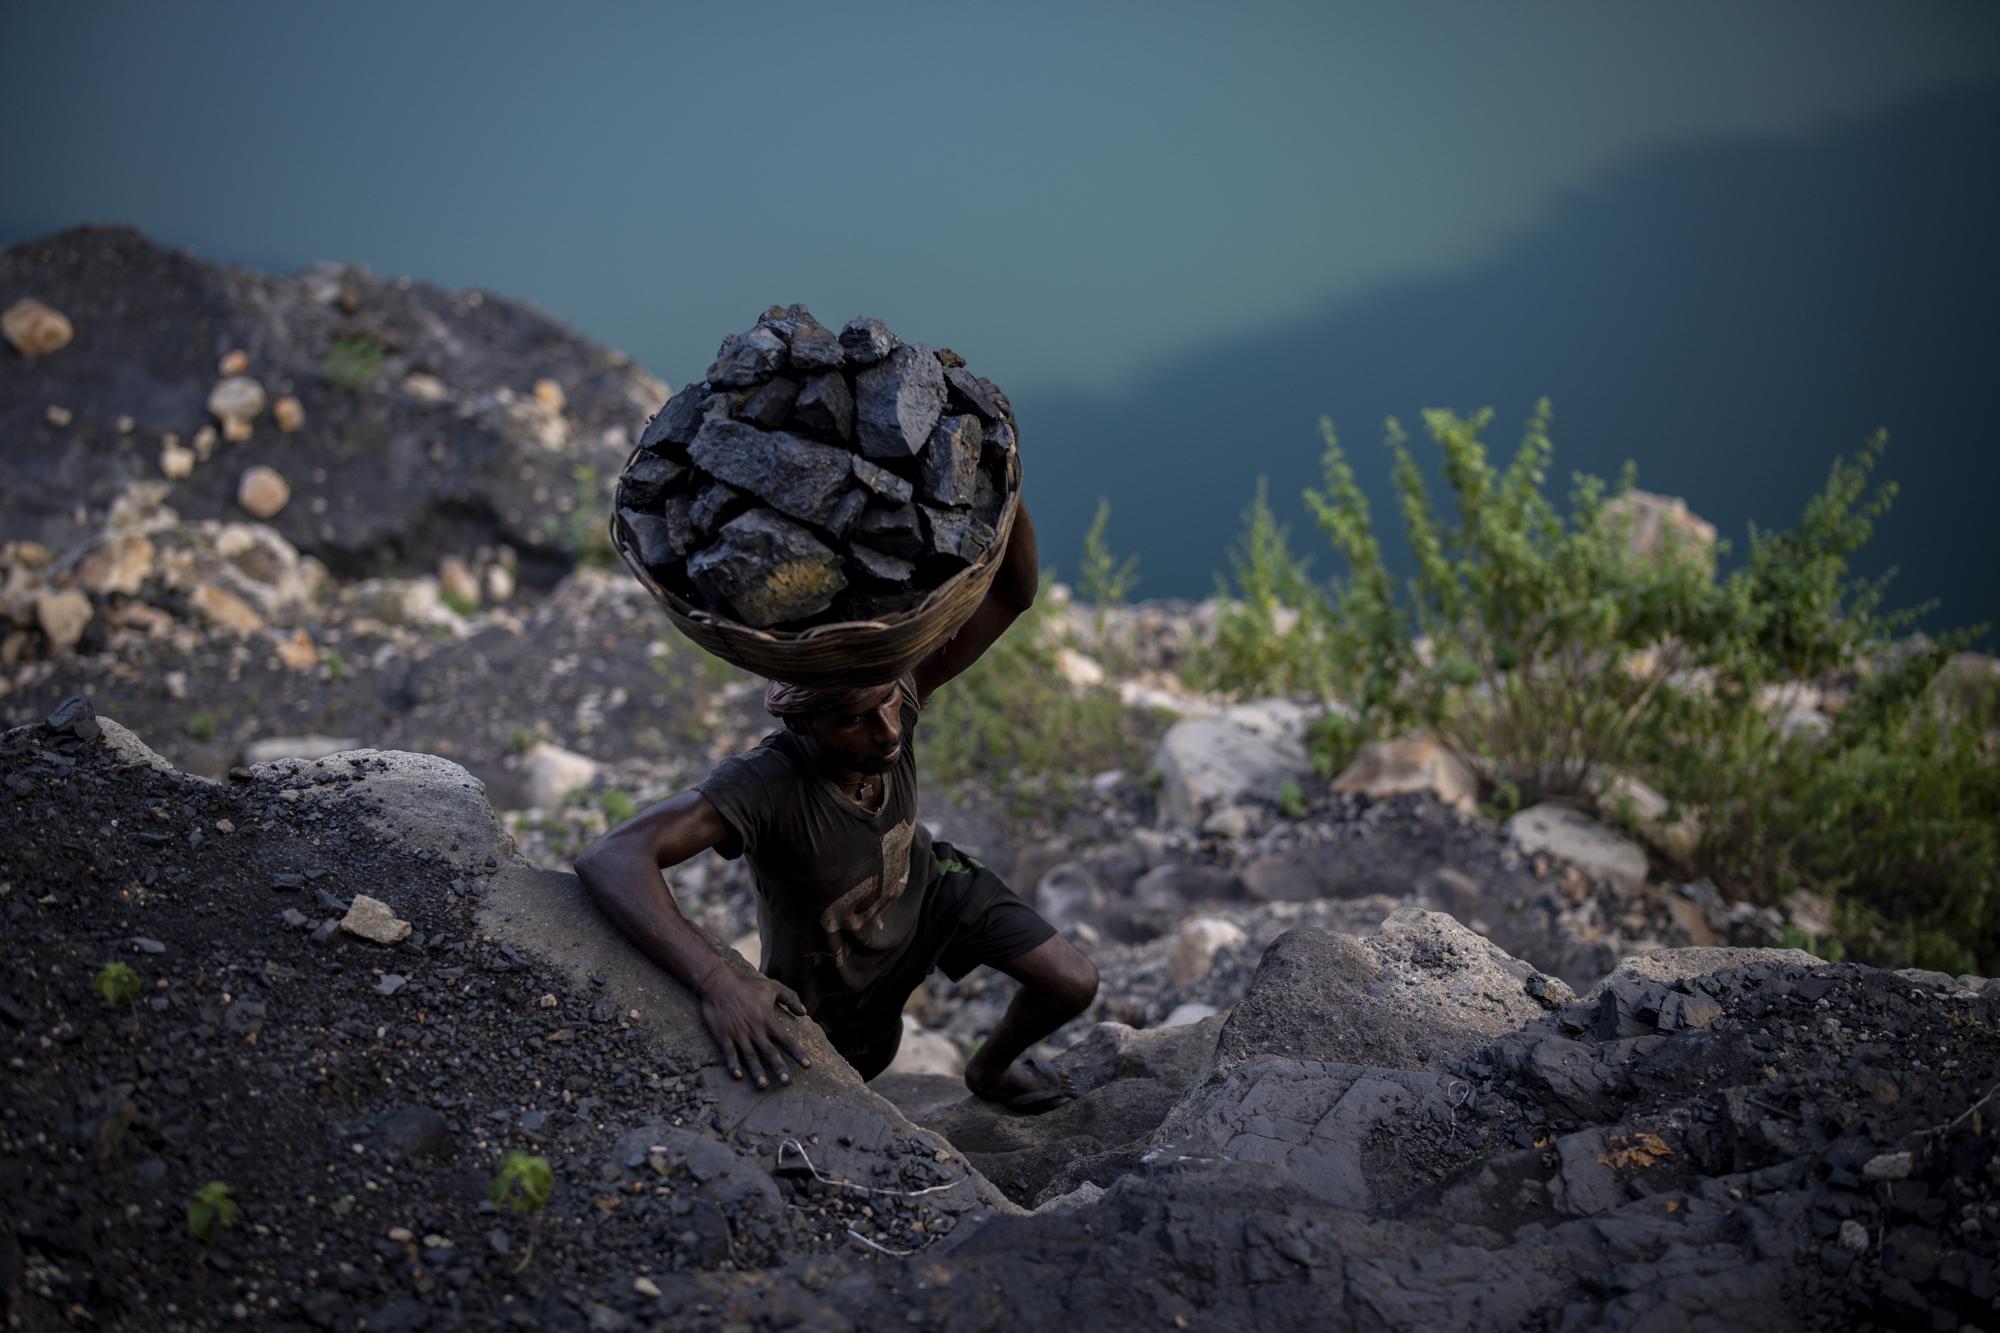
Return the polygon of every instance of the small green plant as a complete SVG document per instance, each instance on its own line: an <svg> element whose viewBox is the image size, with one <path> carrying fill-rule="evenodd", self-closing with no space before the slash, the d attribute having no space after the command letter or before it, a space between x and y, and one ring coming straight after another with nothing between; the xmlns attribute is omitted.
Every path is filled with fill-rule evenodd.
<svg viewBox="0 0 2000 1333"><path fill-rule="evenodd" d="M540 526L544 539L561 548L581 567L609 568L618 562L608 529L611 495L596 466L578 465L570 470L574 487L573 503L567 513L547 513L542 516Z"/></svg>
<svg viewBox="0 0 2000 1333"><path fill-rule="evenodd" d="M348 668L346 660L337 648L328 647L322 650L321 661L326 668L331 679L339 680L345 677Z"/></svg>
<svg viewBox="0 0 2000 1333"><path fill-rule="evenodd" d="M533 747L538 739L535 732L525 726L517 726L511 732L508 745L509 752L516 754L524 753Z"/></svg>
<svg viewBox="0 0 2000 1333"><path fill-rule="evenodd" d="M1121 669L1126 655L1122 649L1115 650L1107 638L1107 608L1122 604L1139 582L1137 555L1128 556L1121 560L1113 554L1105 537L1111 510L1108 500L1100 497L1095 516L1085 535L1079 571L1078 594L1093 610L1093 647L1100 657L1115 670Z"/></svg>
<svg viewBox="0 0 2000 1333"><path fill-rule="evenodd" d="M333 340L321 371L329 381L349 392L359 392L370 384L379 370L388 352L386 345L374 338L356 337Z"/></svg>
<svg viewBox="0 0 2000 1333"><path fill-rule="evenodd" d="M1288 779L1280 784L1277 793L1277 798L1280 809L1286 818L1296 821L1304 818L1310 809L1303 788L1297 781Z"/></svg>
<svg viewBox="0 0 2000 1333"><path fill-rule="evenodd" d="M240 1221L240 1208L234 1200L234 1188L218 1180L208 1182L195 1192L187 1206L186 1217L190 1233L204 1245L212 1245L222 1231L234 1227Z"/></svg>
<svg viewBox="0 0 2000 1333"><path fill-rule="evenodd" d="M515 1273L524 1270L530 1259L537 1235L542 1211L550 1196L553 1186L553 1172L547 1157L509 1150L489 1185L489 1199L495 1206L530 1215L530 1233L521 1261L514 1268Z"/></svg>
<svg viewBox="0 0 2000 1333"><path fill-rule="evenodd" d="M440 599L453 613L462 618L469 617L477 612L479 604L476 600L449 592L440 592Z"/></svg>
<svg viewBox="0 0 2000 1333"><path fill-rule="evenodd" d="M135 970L123 962L111 962L101 968L94 979L94 986L108 1006L115 1008L129 1008L132 1016L134 1037L139 1033L137 1000L141 992L141 982Z"/></svg>
<svg viewBox="0 0 2000 1333"><path fill-rule="evenodd" d="M637 808L634 798L622 790L614 789L606 789L600 795L600 806L610 825L622 824L633 817Z"/></svg>
<svg viewBox="0 0 2000 1333"><path fill-rule="evenodd" d="M187 735L193 740L199 743L205 743L213 740L219 730L219 720L217 714L212 711L203 710L192 714L187 718L184 727Z"/></svg>

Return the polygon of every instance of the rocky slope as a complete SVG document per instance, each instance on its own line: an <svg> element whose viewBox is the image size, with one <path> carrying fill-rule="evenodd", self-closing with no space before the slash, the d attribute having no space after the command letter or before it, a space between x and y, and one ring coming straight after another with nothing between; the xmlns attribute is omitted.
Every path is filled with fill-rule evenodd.
<svg viewBox="0 0 2000 1333"><path fill-rule="evenodd" d="M1005 1119L891 1079L913 1116L861 1086L824 1045L792 1087L763 1095L717 1078L689 1000L598 920L569 877L521 861L465 770L426 756L366 751L257 766L217 784L183 775L81 702L0 739L8 984L0 1008L12 1089L0 1131L14 1224L0 1235L0 1285L21 1328L57 1327L79 1310L110 1326L207 1327L249 1318L324 1326L714 1327L782 1323L988 1328L1083 1317L1113 1326L1870 1327L1991 1322L2000 1227L1992 1122L2000 1073L2000 985L1819 963L1805 954L1691 950L1628 961L1582 997L1440 914L1402 909L1366 940L1305 927L1275 941L1227 1018L1147 1032L1095 1026L1064 1055L1085 1095L1042 1120ZM511 1146L547 1155L557 1188L537 1224L493 1208L486 1181ZM187 1234L185 1201L211 1179L232 1186L242 1219L204 1247ZM410 933L384 945L341 926L359 896L379 897ZM129 1011L92 993L92 974L113 959L134 967L143 987Z"/></svg>

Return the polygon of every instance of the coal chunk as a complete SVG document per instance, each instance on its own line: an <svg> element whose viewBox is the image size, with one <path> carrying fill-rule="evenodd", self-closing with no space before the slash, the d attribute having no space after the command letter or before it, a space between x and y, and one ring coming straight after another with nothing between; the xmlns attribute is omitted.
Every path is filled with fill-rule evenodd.
<svg viewBox="0 0 2000 1333"><path fill-rule="evenodd" d="M985 432L987 451L990 455L1003 456L1013 452L1017 446L1017 438L1013 427L1009 421L1004 420L987 428Z"/></svg>
<svg viewBox="0 0 2000 1333"><path fill-rule="evenodd" d="M753 422L768 429L775 429L783 425L790 414L800 391L799 382L777 375L755 389L746 399L740 411L735 415L740 419Z"/></svg>
<svg viewBox="0 0 2000 1333"><path fill-rule="evenodd" d="M790 362L793 369L803 375L817 371L840 371L845 363L845 350L836 334L814 320L809 323L801 322L794 328L790 346Z"/></svg>
<svg viewBox="0 0 2000 1333"><path fill-rule="evenodd" d="M994 541L996 534L993 527L966 511L920 504L929 549L932 553L969 564L977 560Z"/></svg>
<svg viewBox="0 0 2000 1333"><path fill-rule="evenodd" d="M683 465L662 456L641 452L621 475L620 500L630 508L644 510L653 508L663 497L668 487L687 472Z"/></svg>
<svg viewBox="0 0 2000 1333"><path fill-rule="evenodd" d="M973 502L982 453L983 434L980 419L968 414L942 417L930 435L922 460L921 484L924 497L939 506L962 507Z"/></svg>
<svg viewBox="0 0 2000 1333"><path fill-rule="evenodd" d="M851 472L849 453L795 434L760 430L746 423L716 419L706 422L690 448L690 457L706 472L741 491L748 492L791 517L823 525L844 495Z"/></svg>
<svg viewBox="0 0 2000 1333"><path fill-rule="evenodd" d="M859 452L872 459L913 457L921 452L941 415L946 394L942 368L926 348L906 344L855 377L856 438Z"/></svg>
<svg viewBox="0 0 2000 1333"><path fill-rule="evenodd" d="M894 505L905 504L913 498L914 488L909 481L882 467L858 456L853 459L852 465L855 478L876 495Z"/></svg>
<svg viewBox="0 0 2000 1333"><path fill-rule="evenodd" d="M932 349L941 366L948 370L965 367L966 363L964 357L948 347L943 347Z"/></svg>
<svg viewBox="0 0 2000 1333"><path fill-rule="evenodd" d="M844 375L834 372L816 376L806 381L798 394L793 410L795 420L803 427L821 436L851 442L854 430L854 407L853 398Z"/></svg>
<svg viewBox="0 0 2000 1333"><path fill-rule="evenodd" d="M692 518L693 501L687 496L670 495L661 503L660 515L667 526L667 542L677 556L684 557L699 543L700 534Z"/></svg>
<svg viewBox="0 0 2000 1333"><path fill-rule="evenodd" d="M861 578L875 582L899 585L907 584L914 575L914 566L911 561L898 558L859 544L848 547L848 566Z"/></svg>
<svg viewBox="0 0 2000 1333"><path fill-rule="evenodd" d="M713 610L725 610L746 625L762 628L811 617L828 608L847 584L838 555L806 529L769 509L753 509L724 525L715 543L689 560L686 573Z"/></svg>
<svg viewBox="0 0 2000 1333"><path fill-rule="evenodd" d="M666 567L685 554L686 544L675 545L675 527L660 513L621 509L619 519L625 530L630 547L642 564L649 568Z"/></svg>
<svg viewBox="0 0 2000 1333"><path fill-rule="evenodd" d="M739 512L745 503L740 493L723 483L718 481L707 484L694 498L689 509L689 517L697 532L704 535L714 532L726 519Z"/></svg>
<svg viewBox="0 0 2000 1333"><path fill-rule="evenodd" d="M706 377L713 386L744 388L758 383L785 367L788 355L787 345L775 329L761 324L745 332L729 335L722 344Z"/></svg>
<svg viewBox="0 0 2000 1333"><path fill-rule="evenodd" d="M865 510L869 500L868 492L858 487L845 494L824 525L830 534L841 538Z"/></svg>
<svg viewBox="0 0 2000 1333"><path fill-rule="evenodd" d="M641 447L651 452L682 456L704 419L714 394L708 382L697 382L685 386L671 397L649 423L641 438Z"/></svg>
<svg viewBox="0 0 2000 1333"><path fill-rule="evenodd" d="M850 534L850 539L903 559L915 559L930 552L916 507L908 503L892 507L870 507L856 522Z"/></svg>
<svg viewBox="0 0 2000 1333"><path fill-rule="evenodd" d="M858 367L872 365L888 357L901 343L880 319L858 317L849 322L840 333L839 340L844 352L844 361L849 366Z"/></svg>
<svg viewBox="0 0 2000 1333"><path fill-rule="evenodd" d="M969 410L989 420L997 420L1007 415L1003 397L990 382L972 374L961 366L946 368L945 375L952 404L963 410Z"/></svg>

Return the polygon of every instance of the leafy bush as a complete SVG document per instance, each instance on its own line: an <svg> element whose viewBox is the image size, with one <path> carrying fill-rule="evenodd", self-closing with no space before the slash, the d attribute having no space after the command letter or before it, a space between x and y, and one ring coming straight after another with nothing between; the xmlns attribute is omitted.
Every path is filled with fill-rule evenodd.
<svg viewBox="0 0 2000 1333"><path fill-rule="evenodd" d="M2000 961L2000 924L1986 908L2000 869L2000 763L1978 710L1945 711L1932 685L1948 652L1972 638L1902 639L1916 613L1881 614L1883 583L1854 579L1848 566L1894 498L1894 486L1869 484L1887 438L1878 432L1852 461L1840 459L1793 529L1752 533L1742 565L1718 579L1712 551L1661 524L1656 547L1639 549L1630 466L1613 494L1599 478L1576 475L1565 512L1547 498L1550 405L1538 403L1511 463L1496 467L1479 438L1493 414L1424 413L1454 504L1449 520L1439 515L1398 423L1388 422L1391 481L1415 572L1401 591L1389 572L1367 500L1329 423L1324 422L1323 487L1305 492L1307 508L1345 565L1343 576L1321 586L1290 553L1260 483L1233 561L1238 589L1202 662L1208 685L1244 692L1307 691L1343 701L1312 738L1320 768L1335 771L1365 739L1417 731L1433 732L1477 770L1499 805L1593 797L1615 773L1634 774L1703 818L1693 867L1740 895L1768 901L1799 887L1835 895L1849 943L1861 954L1959 969ZM1825 735L1787 725L1772 696L1801 682L1838 689L1846 701Z"/></svg>
<svg viewBox="0 0 2000 1333"><path fill-rule="evenodd" d="M348 392L358 392L370 384L386 358L388 349L381 341L368 337L334 339L321 370L328 380Z"/></svg>

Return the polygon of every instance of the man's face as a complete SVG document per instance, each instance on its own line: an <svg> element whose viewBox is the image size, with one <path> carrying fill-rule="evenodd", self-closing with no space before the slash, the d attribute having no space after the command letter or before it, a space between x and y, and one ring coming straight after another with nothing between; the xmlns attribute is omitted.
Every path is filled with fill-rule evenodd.
<svg viewBox="0 0 2000 1333"><path fill-rule="evenodd" d="M803 718L801 730L814 739L836 763L859 773L879 773L887 770L900 758L902 693L900 683L891 683L864 697L857 711L821 712Z"/></svg>

